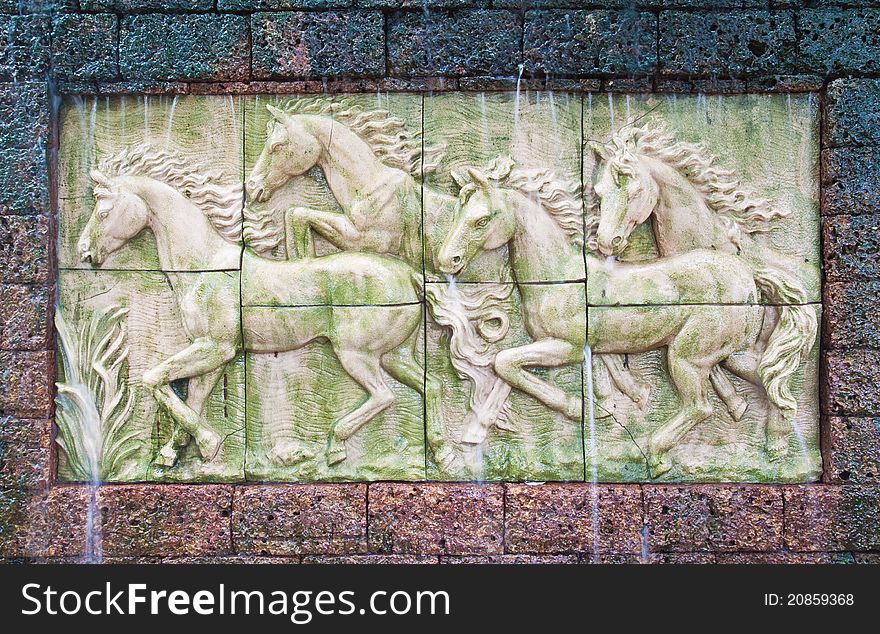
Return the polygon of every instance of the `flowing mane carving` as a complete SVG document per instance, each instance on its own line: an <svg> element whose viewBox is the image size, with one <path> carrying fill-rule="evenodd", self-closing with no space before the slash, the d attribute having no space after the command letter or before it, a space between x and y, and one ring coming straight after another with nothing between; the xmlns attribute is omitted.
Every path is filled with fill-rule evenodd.
<svg viewBox="0 0 880 634"><path fill-rule="evenodd" d="M404 121L381 109L368 110L359 105L352 104L344 100L329 100L320 98L290 100L282 109L292 115L313 115L328 116L343 124L369 144L376 156L386 165L403 170L418 179L427 174L437 170L445 154L446 145L423 146L421 132L413 133L406 128Z"/></svg>
<svg viewBox="0 0 880 634"><path fill-rule="evenodd" d="M240 182L232 180L220 171L195 162L174 151L159 149L149 144L142 144L102 159L99 168L106 176L146 176L163 182L181 192L201 210L225 240L235 243L240 241L242 234L242 186Z"/></svg>
<svg viewBox="0 0 880 634"><path fill-rule="evenodd" d="M540 168L532 169L517 167L512 159L506 156L494 159L482 171L488 179L497 181L499 186L513 189L538 202L551 216L575 244L583 245L584 225L579 185L569 183L558 177L553 170ZM478 186L469 181L459 191L459 200L463 205Z"/></svg>

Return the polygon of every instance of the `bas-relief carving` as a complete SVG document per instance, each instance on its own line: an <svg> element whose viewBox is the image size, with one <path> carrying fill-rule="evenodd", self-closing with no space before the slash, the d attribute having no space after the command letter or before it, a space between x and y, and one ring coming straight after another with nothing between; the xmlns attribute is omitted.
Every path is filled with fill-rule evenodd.
<svg viewBox="0 0 880 634"><path fill-rule="evenodd" d="M818 472L816 378L817 273L810 242L793 241L780 226L795 218L801 237L818 229L802 218L814 208L815 168L810 101L788 104L790 132L776 133L779 98L761 98L738 114L745 119L773 119L771 144L800 141L799 160L788 172L776 162L779 200L755 196L738 169L668 131L703 114L698 100L677 100L667 113L654 103L628 104L632 126L614 122L614 98L605 112L584 99L586 214L581 197L581 100L568 95L454 95L423 98L419 95L302 99L254 98L226 103L233 118L244 112L244 179L226 160L185 153L200 135L169 136L158 148L146 125L138 143L93 150L89 158L62 144L62 165L86 168L90 187L69 167L69 206L62 205L61 266L76 256L86 265L124 268L141 258L140 268L193 273L61 273L94 277L97 294L61 298L61 312L73 310L79 325L124 305L128 324L176 320L176 327L126 336L129 348L148 350L128 379L145 405L125 423L141 441L138 468L159 479L348 480L376 479L579 480L587 473L601 480L805 480ZM134 288L153 277L153 297L175 309L159 317L154 306L131 306ZM116 281L130 301L100 293L101 276L134 276ZM217 112L219 105L180 98L190 112ZM89 188L96 206L86 221L76 214ZM727 151L728 138L703 126L704 139ZM107 101L106 113L115 112L124 130L127 108ZM65 120L83 119L81 103L65 109ZM738 109L715 106L733 121ZM217 421L218 393L225 419Z"/></svg>

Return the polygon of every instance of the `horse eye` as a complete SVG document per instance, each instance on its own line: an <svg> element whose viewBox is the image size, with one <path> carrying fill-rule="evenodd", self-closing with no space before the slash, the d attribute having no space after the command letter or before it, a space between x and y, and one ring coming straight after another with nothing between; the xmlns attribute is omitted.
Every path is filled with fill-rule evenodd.
<svg viewBox="0 0 880 634"><path fill-rule="evenodd" d="M105 219L109 216L109 212L106 210L99 210L98 215L99 219Z"/></svg>
<svg viewBox="0 0 880 634"><path fill-rule="evenodd" d="M485 228L489 223L489 218L485 217L477 221L476 226L479 228Z"/></svg>

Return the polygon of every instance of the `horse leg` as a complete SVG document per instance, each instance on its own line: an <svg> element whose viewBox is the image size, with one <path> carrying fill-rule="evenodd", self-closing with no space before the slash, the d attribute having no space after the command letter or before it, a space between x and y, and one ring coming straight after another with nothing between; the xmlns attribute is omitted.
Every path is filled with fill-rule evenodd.
<svg viewBox="0 0 880 634"><path fill-rule="evenodd" d="M643 409L647 406L651 391L650 386L643 382L635 380L629 370L624 367L621 355L613 354L603 354L599 356L607 369L615 385L631 400Z"/></svg>
<svg viewBox="0 0 880 634"><path fill-rule="evenodd" d="M322 211L304 207L294 207L285 213L285 223L289 230L287 234L293 233L293 245L299 258L307 258L315 256L314 244L311 233L312 227L335 246L343 250L358 250L364 234L356 227L348 216L342 213ZM288 240L288 259L291 259L290 240Z"/></svg>
<svg viewBox="0 0 880 634"><path fill-rule="evenodd" d="M481 408L475 408L466 417L460 441L465 444L478 445L485 440L492 425L498 425L498 419L511 391L511 385L500 378L496 378ZM512 430L512 428L508 425L501 428Z"/></svg>
<svg viewBox="0 0 880 634"><path fill-rule="evenodd" d="M200 377L222 367L235 356L235 347L205 338L197 340L187 348L162 362L144 374L143 383L151 392L158 402L186 432L193 436L200 454L205 460L212 460L219 451L222 439L219 433L193 409L177 396L169 385L171 381L183 378Z"/></svg>
<svg viewBox="0 0 880 634"><path fill-rule="evenodd" d="M735 421L740 421L748 407L747 403L736 391L734 386L730 380L719 366L714 366L710 373L710 379L713 388Z"/></svg>
<svg viewBox="0 0 880 634"><path fill-rule="evenodd" d="M379 357L364 352L351 350L333 349L346 372L368 393L367 399L353 411L339 419L332 425L327 453L327 464L332 465L347 459L344 442L358 431L361 427L378 414L394 403L394 394L383 380Z"/></svg>
<svg viewBox="0 0 880 634"><path fill-rule="evenodd" d="M532 367L558 367L583 361L583 350L569 342L559 339L547 338L519 347L502 350L496 356L494 364L496 373L511 386L533 397L571 420L581 421L582 405L581 399L569 395L559 387L540 379L525 368Z"/></svg>
<svg viewBox="0 0 880 634"><path fill-rule="evenodd" d="M665 453L675 446L693 427L711 416L713 408L707 396L709 385L709 372L711 367L700 366L681 356L672 343L668 352L668 363L670 379L679 393L682 403L680 410L672 419L651 435L648 444L648 456L651 475L656 477L668 471L672 467L665 459Z"/></svg>
<svg viewBox="0 0 880 634"><path fill-rule="evenodd" d="M221 367L202 375L190 378L187 393L186 405L201 417L204 413L204 406L210 394L213 390L222 374L223 368ZM188 432L178 424L174 424L170 438L160 450L153 462L158 466L173 467L178 458L179 449L187 445L190 437Z"/></svg>

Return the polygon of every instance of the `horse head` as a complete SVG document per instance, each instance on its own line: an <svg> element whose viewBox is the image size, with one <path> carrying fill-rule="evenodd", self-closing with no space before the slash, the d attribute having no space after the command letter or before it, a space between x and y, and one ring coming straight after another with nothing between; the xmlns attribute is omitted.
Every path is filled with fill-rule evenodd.
<svg viewBox="0 0 880 634"><path fill-rule="evenodd" d="M265 144L246 182L247 189L250 199L257 202L265 202L291 179L304 173L316 165L322 151L322 145L304 124L303 117L287 113L271 105L266 106L272 116L267 124L267 135Z"/></svg>
<svg viewBox="0 0 880 634"><path fill-rule="evenodd" d="M138 195L128 190L124 185L121 178L110 178L98 170L91 170L90 176L95 185L93 191L95 199L95 207L78 240L77 248L80 260L98 266L111 254L118 250L147 226L150 212L146 202Z"/></svg>

